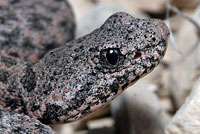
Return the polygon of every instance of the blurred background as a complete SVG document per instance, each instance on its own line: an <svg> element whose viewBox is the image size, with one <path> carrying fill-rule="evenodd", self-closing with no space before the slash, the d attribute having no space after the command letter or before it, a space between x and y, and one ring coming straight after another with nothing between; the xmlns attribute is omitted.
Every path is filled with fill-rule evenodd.
<svg viewBox="0 0 200 134"><path fill-rule="evenodd" d="M168 44L168 49L163 61L152 73L144 78L128 89L108 106L102 110L82 120L72 123L64 125L53 125L52 128L59 134L200 134L200 99L200 80L198 80L200 73L200 26L200 0L173 0L169 1L165 0L68 0L72 7L73 8L76 20L76 38L80 37L90 32L96 28L102 25L105 20L112 14L120 11L124 11L138 18L154 18L161 19L166 22L172 32Z"/></svg>

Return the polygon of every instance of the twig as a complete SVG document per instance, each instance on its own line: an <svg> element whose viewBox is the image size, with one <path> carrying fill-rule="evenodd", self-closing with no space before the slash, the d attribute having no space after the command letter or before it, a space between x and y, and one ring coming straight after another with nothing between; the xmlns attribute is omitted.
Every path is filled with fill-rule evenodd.
<svg viewBox="0 0 200 134"><path fill-rule="evenodd" d="M178 47L178 46L175 40L170 26L169 17L170 10L174 12L184 18L190 22L197 28L197 32L198 38L195 44L187 53L186 51L186 55L188 55L197 48L200 41L200 27L198 23L193 19L185 15L179 10L175 6L171 6L170 1L171 0L167 0L167 8L166 19L166 23L168 26L170 30L170 35L171 33L170 39L174 48L176 49L178 53L185 57L184 55Z"/></svg>
<svg viewBox="0 0 200 134"><path fill-rule="evenodd" d="M166 18L165 22L169 29L170 35L170 40L172 44L172 45L178 53L182 56L183 56L183 54L181 50L179 48L174 38L173 32L172 32L169 20L170 8L170 0L167 0L167 7Z"/></svg>

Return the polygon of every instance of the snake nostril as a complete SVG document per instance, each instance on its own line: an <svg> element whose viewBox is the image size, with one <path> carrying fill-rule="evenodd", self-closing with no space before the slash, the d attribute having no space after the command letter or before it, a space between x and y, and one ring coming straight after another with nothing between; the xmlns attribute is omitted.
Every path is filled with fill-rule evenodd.
<svg viewBox="0 0 200 134"><path fill-rule="evenodd" d="M142 54L140 53L142 52L136 52L135 57L134 55L134 59L136 59L140 58Z"/></svg>

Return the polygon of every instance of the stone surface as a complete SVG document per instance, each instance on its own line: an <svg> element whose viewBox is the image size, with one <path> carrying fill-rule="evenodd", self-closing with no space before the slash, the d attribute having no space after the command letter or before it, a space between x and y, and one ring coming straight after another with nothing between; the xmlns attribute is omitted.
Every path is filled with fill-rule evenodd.
<svg viewBox="0 0 200 134"><path fill-rule="evenodd" d="M199 134L200 132L200 120L199 116L200 110L200 78L199 78L194 87L190 95L187 99L186 101L173 118L167 126L165 130L165 134Z"/></svg>
<svg viewBox="0 0 200 134"><path fill-rule="evenodd" d="M29 62L36 62L43 57L46 52L53 49L61 46L65 44L65 43L74 39L75 26L74 17L71 7L68 3L64 1L60 1L50 0L49 1L33 0L29 1L25 0L7 1L9 0L1 0L0 3L0 45L1 51L5 52L11 56L16 57Z"/></svg>
<svg viewBox="0 0 200 134"><path fill-rule="evenodd" d="M161 97L160 99L161 107L166 111L170 113L172 113L174 109L173 110L173 105L171 100L170 97Z"/></svg>
<svg viewBox="0 0 200 134"><path fill-rule="evenodd" d="M88 124L88 128L90 129L94 129L106 127L113 127L114 123L113 119L111 118L107 118L109 117L101 119L93 120L89 121Z"/></svg>
<svg viewBox="0 0 200 134"><path fill-rule="evenodd" d="M179 49L183 52L183 56L182 56L173 48L169 44L168 52L166 55L166 60L170 62L170 86L172 94L175 100L176 106L179 107L182 105L186 97L187 97L191 90L200 73L200 69L199 71L200 65L200 41L197 45L198 38L197 31L196 33L197 28L192 25L188 20L184 20L180 28L174 36L178 45ZM196 22L200 22L200 8L198 9L197 9L195 13L190 14L190 17L193 17ZM194 47L195 45L196 43L196 47Z"/></svg>
<svg viewBox="0 0 200 134"><path fill-rule="evenodd" d="M200 6L200 0L189 0L191 1L185 0L171 0L171 4L177 6L179 8L186 8L184 9L189 8L196 8L199 4Z"/></svg>
<svg viewBox="0 0 200 134"><path fill-rule="evenodd" d="M139 0L97 0L100 2L112 5L120 5L124 8L131 12L133 12L137 11L142 10L150 12L163 12L161 11L165 10L165 5L166 1L164 0L141 0L143 1Z"/></svg>
<svg viewBox="0 0 200 134"><path fill-rule="evenodd" d="M73 128L73 124L71 123L69 124L55 124L51 125L51 127L55 132L56 130L56 134L75 134L75 132Z"/></svg>
<svg viewBox="0 0 200 134"><path fill-rule="evenodd" d="M4 109L0 107L0 133L3 134L37 134L41 133L42 134L56 134L55 131L54 133L50 127L43 124L41 122L34 118L30 118L29 116L12 111L7 110L9 109Z"/></svg>
<svg viewBox="0 0 200 134"><path fill-rule="evenodd" d="M158 99L154 93L149 89L152 85L140 81L133 86L131 87L115 100L113 101L112 105L112 109L114 117L115 118L118 131L123 134L163 134L164 132L164 128L165 124L169 121L169 117L164 111L161 107L160 103Z"/></svg>
<svg viewBox="0 0 200 134"><path fill-rule="evenodd" d="M123 11L123 9L119 7L109 6L104 5L100 4L99 4L95 6L89 10L88 11L88 12L84 14L78 19L77 28L77 37L83 36L84 35L92 31L96 28L101 26L108 17L112 14L116 12Z"/></svg>
<svg viewBox="0 0 200 134"><path fill-rule="evenodd" d="M75 14L76 21L80 19L79 18L84 14L88 12L87 11L91 9L94 5L90 0L67 0L72 6L72 8Z"/></svg>
<svg viewBox="0 0 200 134"><path fill-rule="evenodd" d="M88 128L88 122L90 122L90 120L98 119L105 116L106 114L107 116L110 112L110 105L107 106L100 110L95 112L90 115L89 115L86 117L80 120L73 123L73 127L75 131L78 131L83 130Z"/></svg>

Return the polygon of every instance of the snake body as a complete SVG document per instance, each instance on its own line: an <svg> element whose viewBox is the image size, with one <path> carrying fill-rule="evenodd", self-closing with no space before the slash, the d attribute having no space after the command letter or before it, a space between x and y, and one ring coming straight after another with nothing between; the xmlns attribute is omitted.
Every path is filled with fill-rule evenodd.
<svg viewBox="0 0 200 134"><path fill-rule="evenodd" d="M65 44L63 43L72 39L74 35L73 26L74 28L73 14L68 3L63 0L11 0L3 3L0 9L8 16L15 13L14 17L19 21L12 20L9 16L5 24L0 23L0 40L6 37L1 30L8 29L13 30L13 27L23 27L18 35L20 40L16 39L14 43L7 40L8 44L0 42L1 51L0 58L0 133L56 133L46 124L71 122L82 118L102 108L142 77L150 72L157 66L164 55L167 47L167 41L169 34L168 28L161 20L147 19L137 19L126 13L122 12L116 13L110 16L101 27L86 35ZM33 28L32 21L29 22L31 14L36 12L40 15L39 16L48 14L48 18L53 22L44 21L38 17L36 24L41 24L40 28L37 27ZM33 48L29 49L29 47L21 46L27 37L31 40ZM49 42L56 49L45 49ZM11 6L5 9L3 4ZM62 23L66 17L67 21ZM47 42L42 44L41 42Z"/></svg>

